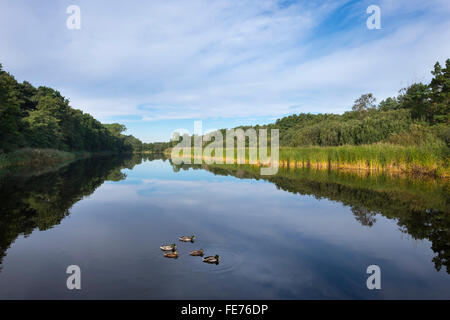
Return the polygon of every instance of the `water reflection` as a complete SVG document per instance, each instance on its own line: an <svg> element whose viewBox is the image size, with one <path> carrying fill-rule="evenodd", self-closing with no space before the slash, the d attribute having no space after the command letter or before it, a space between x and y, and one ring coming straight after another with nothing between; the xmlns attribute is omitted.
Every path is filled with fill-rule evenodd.
<svg viewBox="0 0 450 320"><path fill-rule="evenodd" d="M126 168L130 169L146 160L153 160L154 156L127 155L118 157L95 157L79 160L57 170L45 170L43 174L35 175L36 171L25 169L21 171L15 170L4 175L0 182L0 201L1 205L0 216L0 266L7 250L19 235L29 236L36 228L41 231L49 229L56 225L60 224L61 220L70 214L70 209L74 204L92 193L106 181L118 181L123 180L127 177L121 170Z"/></svg>
<svg viewBox="0 0 450 320"><path fill-rule="evenodd" d="M358 173L304 169L280 169L276 176L261 176L257 167L245 165L176 165L171 162L174 171L194 169L195 170L206 170L216 175L233 176L242 179L262 179L275 184L277 188L291 193L303 195L311 195L318 199L324 198L342 203L350 208L356 219L362 226L372 227L376 222L376 216L381 215L387 218L396 220L401 232L408 234L414 239L426 239L432 242L432 249L436 255L433 259L436 270L440 271L443 266L450 275L450 182L446 180L425 179L417 180L400 176L396 177L391 177L382 174Z"/></svg>
<svg viewBox="0 0 450 320"><path fill-rule="evenodd" d="M281 169L275 177L260 176L258 168L247 166L174 165L167 159L152 161L161 157L136 155L125 157L99 157L80 160L60 169L35 175L17 172L3 177L0 182L0 269L0 298L18 297L47 298L74 297L65 288L64 267L76 261L86 271L85 288L92 288L79 293L84 298L305 298L450 297L448 283L450 240L449 183L441 180L413 180L402 177L354 174L343 172ZM365 266L379 261L383 263L384 292L369 292L365 286ZM198 234L195 244L178 242L179 259L166 259L161 253L160 244L177 242L178 236ZM220 255L220 265L209 265L189 255L190 251L205 248L205 256ZM415 248L398 237L398 228L408 238L425 240ZM41 270L57 276L41 277Z"/></svg>

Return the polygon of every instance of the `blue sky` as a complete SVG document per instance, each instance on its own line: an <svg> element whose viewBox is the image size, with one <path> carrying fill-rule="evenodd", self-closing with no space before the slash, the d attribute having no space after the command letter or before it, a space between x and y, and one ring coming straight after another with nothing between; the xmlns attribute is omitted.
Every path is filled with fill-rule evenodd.
<svg viewBox="0 0 450 320"><path fill-rule="evenodd" d="M419 81L429 81L431 68L436 61L444 62L450 55L450 0L324 1L226 0L105 1L101 0L41 1L24 0L10 1L0 0L0 63L20 81L27 80L34 85L46 85L57 89L71 101L71 105L91 114L104 123L119 122L126 125L129 133L147 142L168 140L173 129L184 128L192 132L194 120L202 120L204 129L232 127L242 124L268 123L286 115L303 112L326 112L341 113L350 109L354 100L363 93L373 92L378 101L396 94L400 88ZM381 30L369 30L366 26L366 7L377 4L381 9ZM66 28L67 7L74 4L81 8L81 30L70 30Z"/></svg>

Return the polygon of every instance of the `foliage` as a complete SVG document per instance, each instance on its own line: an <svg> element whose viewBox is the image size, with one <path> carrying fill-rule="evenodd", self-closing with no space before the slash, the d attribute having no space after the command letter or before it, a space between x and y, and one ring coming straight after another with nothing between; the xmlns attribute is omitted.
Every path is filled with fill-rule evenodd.
<svg viewBox="0 0 450 320"><path fill-rule="evenodd" d="M363 94L360 98L356 99L354 104L352 108L353 111L362 112L371 109L375 108L375 105L376 99L371 92L367 94Z"/></svg>
<svg viewBox="0 0 450 320"><path fill-rule="evenodd" d="M69 100L65 98L56 90L43 86L36 88L26 81L22 83L17 82L13 76L3 70L0 63L0 153L13 151L24 147L57 149L65 151L81 151L98 152L107 151L119 153L124 152L140 151L142 143L136 137L121 135L127 128L119 123L104 125L90 115L74 108L69 105Z"/></svg>
<svg viewBox="0 0 450 320"><path fill-rule="evenodd" d="M336 147L320 147L316 146L291 148L287 147L281 148L279 156L280 161L286 161L307 167L318 167L326 169L334 167L348 169L366 169L397 172L402 172L423 175L423 174L437 176L450 176L450 165L446 151L447 148L442 144L439 146L430 145L416 146L414 145L402 146L391 144L381 144L377 144L353 146L349 145Z"/></svg>
<svg viewBox="0 0 450 320"><path fill-rule="evenodd" d="M376 98L370 93L364 94L355 101L352 110L341 115L335 114L313 114L309 113L295 114L279 119L275 123L263 126L256 126L253 128L279 129L280 135L280 145L288 147L309 146L328 146L363 145L383 142L416 145L420 145L425 143L418 134L419 131L426 132L426 143L440 148L444 142L449 147L450 137L450 59L447 59L444 69L440 64L436 63L432 72L433 77L430 84L415 83L408 87L400 90L398 97L390 97L375 105ZM405 138L410 134L409 138Z"/></svg>
<svg viewBox="0 0 450 320"><path fill-rule="evenodd" d="M143 152L160 153L162 154L167 149L174 147L178 142L176 141L171 141L169 142L161 142L147 143L143 143L142 146L142 150Z"/></svg>
<svg viewBox="0 0 450 320"><path fill-rule="evenodd" d="M24 165L36 167L41 167L61 163L66 161L75 159L77 156L77 154L53 149L42 149L22 148L12 152L0 154L0 168L8 167L13 166Z"/></svg>

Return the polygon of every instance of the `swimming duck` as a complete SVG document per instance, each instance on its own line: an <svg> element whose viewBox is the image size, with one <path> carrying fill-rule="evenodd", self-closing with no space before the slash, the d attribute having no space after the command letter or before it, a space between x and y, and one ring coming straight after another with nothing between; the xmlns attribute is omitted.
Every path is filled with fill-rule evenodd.
<svg viewBox="0 0 450 320"><path fill-rule="evenodd" d="M164 254L165 257L170 258L178 258L178 252L176 251L172 251L174 252L168 252Z"/></svg>
<svg viewBox="0 0 450 320"><path fill-rule="evenodd" d="M176 244L171 244L173 245L162 245L160 248L161 250L166 251L175 251L176 249Z"/></svg>
<svg viewBox="0 0 450 320"><path fill-rule="evenodd" d="M214 264L218 264L219 262L219 256L217 255L213 256L210 256L203 258L203 262L208 263Z"/></svg>
<svg viewBox="0 0 450 320"><path fill-rule="evenodd" d="M190 236L184 236L179 238L180 241L187 242L194 242L195 237L193 234L192 236L188 237Z"/></svg>
<svg viewBox="0 0 450 320"><path fill-rule="evenodd" d="M204 254L204 250L202 249L198 249L200 250L195 250L190 252L190 255L193 256L203 256Z"/></svg>

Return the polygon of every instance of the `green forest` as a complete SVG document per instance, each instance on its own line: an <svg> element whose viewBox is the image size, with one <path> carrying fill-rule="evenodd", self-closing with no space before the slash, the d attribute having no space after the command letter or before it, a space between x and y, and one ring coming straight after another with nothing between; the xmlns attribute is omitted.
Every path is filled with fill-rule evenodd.
<svg viewBox="0 0 450 320"><path fill-rule="evenodd" d="M57 90L43 86L36 88L27 81L20 83L10 74L4 71L0 63L0 154L10 152L22 148L48 148L71 152L76 151L98 152L105 151L120 153L141 149L142 142L133 136L121 134L127 129L123 124L103 124L90 115L70 106L69 100L61 95Z"/></svg>

